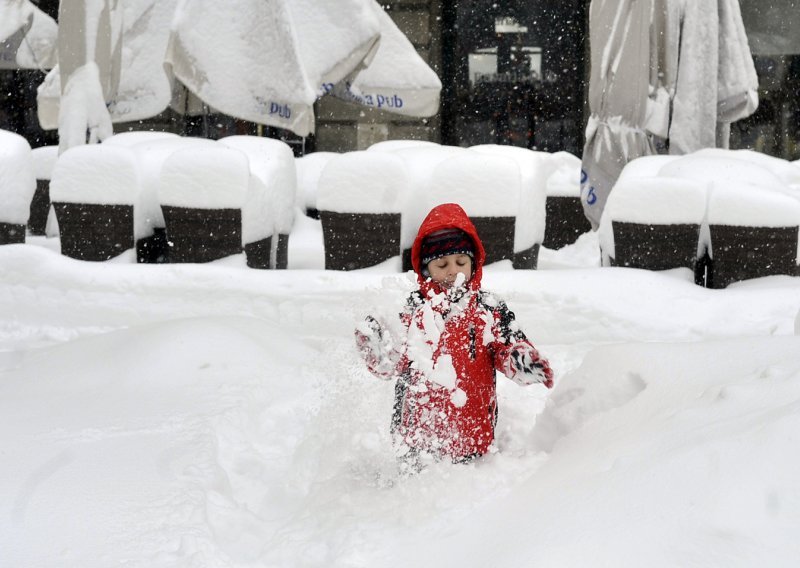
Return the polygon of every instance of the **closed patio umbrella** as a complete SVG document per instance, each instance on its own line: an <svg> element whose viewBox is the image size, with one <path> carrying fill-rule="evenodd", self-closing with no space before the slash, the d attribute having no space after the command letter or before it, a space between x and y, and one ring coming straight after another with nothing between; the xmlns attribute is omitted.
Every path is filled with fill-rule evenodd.
<svg viewBox="0 0 800 568"><path fill-rule="evenodd" d="M336 2L319 2L315 0L239 0L235 2L220 2L216 0L183 0L177 7L166 56L167 69L202 101L221 112L240 119L291 130L302 137L314 130L313 102L324 92L323 86L346 80L372 59L378 47L380 24L369 0L340 0Z"/></svg>
<svg viewBox="0 0 800 568"><path fill-rule="evenodd" d="M338 98L365 106L407 116L428 117L438 113L442 85L440 79L417 52L413 45L376 0L371 0L372 7L380 22L380 45L372 62L351 81L345 81L329 86L331 94Z"/></svg>
<svg viewBox="0 0 800 568"><path fill-rule="evenodd" d="M586 139L582 160L581 198L585 213L593 228L597 229L608 196L625 163L637 157L655 153L655 149L645 130L648 95L650 84L650 28L653 11L653 0L592 0L590 7L590 38L591 68L589 94L590 117L586 129Z"/></svg>
<svg viewBox="0 0 800 568"><path fill-rule="evenodd" d="M115 96L120 82L121 56L122 9L120 0L62 0L59 7L58 63L47 76L38 91L38 118L43 129L58 127L60 153L73 146L104 139L113 134L108 106Z"/></svg>

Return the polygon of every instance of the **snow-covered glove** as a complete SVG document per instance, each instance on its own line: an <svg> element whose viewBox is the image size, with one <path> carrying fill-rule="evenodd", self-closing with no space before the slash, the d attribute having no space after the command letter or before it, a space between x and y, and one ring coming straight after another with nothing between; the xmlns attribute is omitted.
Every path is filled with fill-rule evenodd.
<svg viewBox="0 0 800 568"><path fill-rule="evenodd" d="M510 378L519 384L528 385L536 382L541 383L548 388L552 388L554 384L553 379L553 373L546 359L542 358L536 349L530 345L522 343L512 347L509 354L509 359L511 370Z"/></svg>
<svg viewBox="0 0 800 568"><path fill-rule="evenodd" d="M388 380L394 377L399 354L395 349L391 335L373 316L368 316L355 328L355 337L356 345L369 370L377 377Z"/></svg>

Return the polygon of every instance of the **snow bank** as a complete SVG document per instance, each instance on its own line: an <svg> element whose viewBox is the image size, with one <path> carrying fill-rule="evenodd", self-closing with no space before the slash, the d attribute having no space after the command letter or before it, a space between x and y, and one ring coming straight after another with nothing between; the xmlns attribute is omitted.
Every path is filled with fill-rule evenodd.
<svg viewBox="0 0 800 568"><path fill-rule="evenodd" d="M317 199L319 180L322 171L329 161L338 154L334 152L315 152L295 159L297 179L297 205L302 209L317 209Z"/></svg>
<svg viewBox="0 0 800 568"><path fill-rule="evenodd" d="M241 151L247 156L251 173L259 179L266 190L264 206L270 209L269 215L278 233L289 234L294 221L297 180L294 155L289 145L279 140L253 136L229 136L218 141L223 145Z"/></svg>
<svg viewBox="0 0 800 568"><path fill-rule="evenodd" d="M240 151L219 145L207 147L201 145L195 148L177 150L167 157L162 167L158 192L159 201L162 205L191 208L216 209L239 209L243 206L250 182L250 171L247 156Z"/></svg>
<svg viewBox="0 0 800 568"><path fill-rule="evenodd" d="M44 147L33 148L32 153L33 165L36 179L47 180L51 179L53 170L58 157L58 146L42 146Z"/></svg>
<svg viewBox="0 0 800 568"><path fill-rule="evenodd" d="M0 130L0 222L21 225L27 224L30 212L30 204L36 189L36 180L34 172L34 165L30 146L26 139L14 133Z"/></svg>
<svg viewBox="0 0 800 568"><path fill-rule="evenodd" d="M403 160L391 153L359 151L342 154L331 158L320 174L317 201L317 206L320 211L360 213L400 213L402 200L408 189L408 181Z"/></svg>
<svg viewBox="0 0 800 568"><path fill-rule="evenodd" d="M488 144L474 146L469 149L479 153L510 158L517 164L520 174L520 195L516 213L514 240L514 252L527 250L536 244L541 244L544 240L546 217L546 189L547 181L556 170L558 164L549 153L535 151L517 147Z"/></svg>

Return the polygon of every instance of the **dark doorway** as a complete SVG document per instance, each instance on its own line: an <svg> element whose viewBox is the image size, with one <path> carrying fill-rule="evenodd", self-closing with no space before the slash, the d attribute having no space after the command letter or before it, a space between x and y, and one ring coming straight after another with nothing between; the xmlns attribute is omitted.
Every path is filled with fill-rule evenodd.
<svg viewBox="0 0 800 568"><path fill-rule="evenodd" d="M466 146L484 143L506 144L553 152L564 150L580 155L583 143L584 76L586 8L584 0L564 0L558 3L544 0L452 0L445 4L443 12L443 81L445 88L443 95L443 143Z"/></svg>

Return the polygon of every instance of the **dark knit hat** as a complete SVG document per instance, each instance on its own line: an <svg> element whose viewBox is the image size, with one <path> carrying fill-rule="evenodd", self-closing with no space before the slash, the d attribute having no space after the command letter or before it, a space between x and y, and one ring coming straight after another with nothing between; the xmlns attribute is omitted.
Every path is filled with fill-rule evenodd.
<svg viewBox="0 0 800 568"><path fill-rule="evenodd" d="M468 234L461 230L456 228L450 228L435 232L425 237L421 244L420 256L423 267L435 259L454 254L464 254L469 256L474 259L475 249L473 241Z"/></svg>

